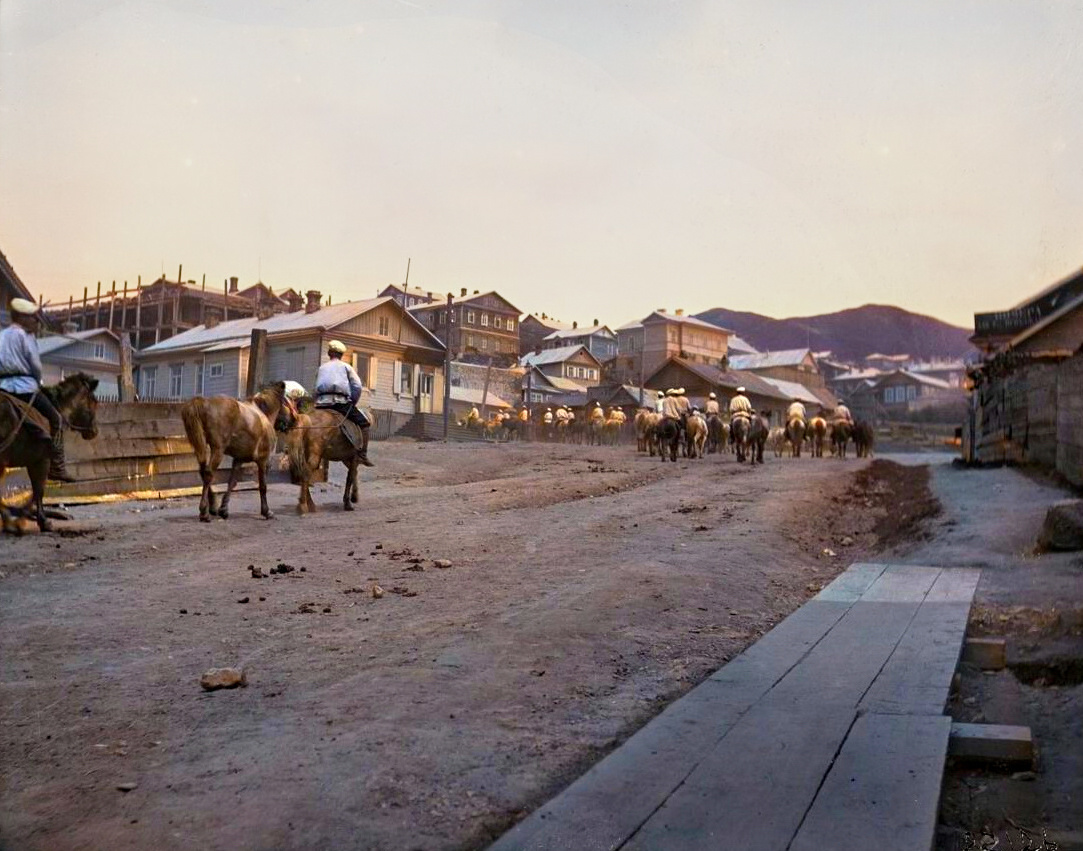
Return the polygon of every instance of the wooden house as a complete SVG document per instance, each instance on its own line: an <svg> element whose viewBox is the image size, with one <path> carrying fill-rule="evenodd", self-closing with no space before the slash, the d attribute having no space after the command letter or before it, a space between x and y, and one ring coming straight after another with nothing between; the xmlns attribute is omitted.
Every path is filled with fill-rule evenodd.
<svg viewBox="0 0 1083 851"><path fill-rule="evenodd" d="M392 284L385 287L378 293L377 297L391 297L405 308L409 308L420 305L431 305L442 301L440 294L415 286L410 286L406 284Z"/></svg>
<svg viewBox="0 0 1083 851"><path fill-rule="evenodd" d="M693 404L704 408L710 392L715 392L723 410L740 386L746 387L746 396L759 413L769 412L772 425L781 425L792 398L771 383L751 373L723 369L674 357L669 359L646 379L644 386L655 392L682 387Z"/></svg>
<svg viewBox="0 0 1083 851"><path fill-rule="evenodd" d="M99 398L117 397L120 371L120 342L117 335L107 329L95 329L88 331L76 331L66 330L64 334L41 337L38 341L43 370L42 382L48 385L59 383L63 378L76 372L82 372L98 379L99 385L96 393Z"/></svg>
<svg viewBox="0 0 1083 851"><path fill-rule="evenodd" d="M555 331L572 329L572 325L556 320L545 313L539 314L529 314L521 319L519 324L520 346L519 352L520 356L536 350L543 347L543 340Z"/></svg>
<svg viewBox="0 0 1083 851"><path fill-rule="evenodd" d="M728 354L728 342L733 332L686 314L681 309L672 314L659 309L639 321L626 324L617 329L618 353L611 370L611 378L616 381L639 384L672 358L678 358L688 363L697 363L720 368Z"/></svg>
<svg viewBox="0 0 1083 851"><path fill-rule="evenodd" d="M975 333L969 340L987 357L1007 348L1017 348L1030 337L1022 337L1029 332L1034 333L1048 327L1051 322L1064 327L1062 320L1074 311L1072 305L1078 305L1083 296L1083 269L1058 281L1008 310L999 312L975 314ZM1077 317L1075 321L1083 325L1083 320Z"/></svg>
<svg viewBox="0 0 1083 851"><path fill-rule="evenodd" d="M774 378L810 386L824 387L824 381L812 352L808 348L736 355L730 356L728 365L730 369L751 372L761 376Z"/></svg>
<svg viewBox="0 0 1083 851"><path fill-rule="evenodd" d="M142 398L186 399L198 395L244 396L252 330L261 328L267 332L267 349L264 381L294 379L312 391L319 366L327 359L326 348L329 341L337 338L348 346L347 359L357 370L365 387L360 404L398 417L442 412L445 349L442 343L393 299L386 297L319 308L313 311L281 314L264 319L248 318L199 326L137 353L136 387Z"/></svg>
<svg viewBox="0 0 1083 851"><path fill-rule="evenodd" d="M452 303L449 325L447 305L437 303L410 308L411 313L429 331L450 348L455 359L467 362L488 363L503 367L514 365L519 355L519 309L495 292L478 293L468 296L466 289L462 289L460 299Z"/></svg>
<svg viewBox="0 0 1083 851"><path fill-rule="evenodd" d="M600 325L596 319L593 327L579 328L577 323L573 323L571 328L555 330L543 339L541 345L542 349L556 349L571 346L582 345L603 364L617 355L617 335L605 325Z"/></svg>
<svg viewBox="0 0 1083 851"><path fill-rule="evenodd" d="M596 385L602 381L602 362L582 345L574 345L528 353L520 358L520 365L527 368L535 367L547 376L571 380L584 387Z"/></svg>

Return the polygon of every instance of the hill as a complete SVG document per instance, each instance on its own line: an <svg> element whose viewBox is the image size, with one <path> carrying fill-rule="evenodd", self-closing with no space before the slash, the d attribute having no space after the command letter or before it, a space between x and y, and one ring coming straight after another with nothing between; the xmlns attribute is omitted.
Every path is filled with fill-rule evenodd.
<svg viewBox="0 0 1083 851"><path fill-rule="evenodd" d="M867 305L860 307L817 316L776 319L754 313L715 308L696 314L697 318L730 329L761 351L772 351L808 347L815 351L830 350L836 360L857 362L872 353L893 354L908 354L916 359L961 358L973 349L967 339L972 332L924 315L916 314L894 306Z"/></svg>

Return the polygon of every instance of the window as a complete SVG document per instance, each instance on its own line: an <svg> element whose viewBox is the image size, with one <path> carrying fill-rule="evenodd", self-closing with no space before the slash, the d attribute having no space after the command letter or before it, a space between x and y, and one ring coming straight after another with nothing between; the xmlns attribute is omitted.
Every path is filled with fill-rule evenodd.
<svg viewBox="0 0 1083 851"><path fill-rule="evenodd" d="M156 380L157 366L143 367L142 374L142 395L144 399L153 398L156 392Z"/></svg>
<svg viewBox="0 0 1083 851"><path fill-rule="evenodd" d="M209 376L212 378L221 378L224 373L224 367L222 363L215 363L210 365L209 372Z"/></svg>
<svg viewBox="0 0 1083 851"><path fill-rule="evenodd" d="M481 349L486 350L488 349L489 339L485 336L480 337L480 345Z"/></svg>
<svg viewBox="0 0 1083 851"><path fill-rule="evenodd" d="M97 360L105 360L105 343L93 343L93 358Z"/></svg>
<svg viewBox="0 0 1083 851"><path fill-rule="evenodd" d="M474 311L467 311L466 316L466 320L467 324L475 324L475 315Z"/></svg>
<svg viewBox="0 0 1083 851"><path fill-rule="evenodd" d="M486 313L481 313L481 326L485 327L489 327L489 315Z"/></svg>
<svg viewBox="0 0 1083 851"><path fill-rule="evenodd" d="M367 385L369 380L371 355L357 352L352 353L352 364L354 368L361 380L363 385Z"/></svg>
<svg viewBox="0 0 1083 851"><path fill-rule="evenodd" d="M178 398L181 396L183 375L183 364L171 364L170 368L169 398Z"/></svg>
<svg viewBox="0 0 1083 851"><path fill-rule="evenodd" d="M201 360L197 365L197 370L195 390L194 391L196 395L203 395L205 391L205 369L204 364Z"/></svg>
<svg viewBox="0 0 1083 851"><path fill-rule="evenodd" d="M918 388L914 385L910 385L906 387L906 400L912 400L917 398L917 392Z"/></svg>
<svg viewBox="0 0 1083 851"><path fill-rule="evenodd" d="M592 380L597 380L598 376L598 371L594 369L589 369L589 378Z"/></svg>
<svg viewBox="0 0 1083 851"><path fill-rule="evenodd" d="M466 334L466 345L468 349L474 347L474 336L471 334Z"/></svg>
<svg viewBox="0 0 1083 851"><path fill-rule="evenodd" d="M379 335L385 336L389 336L390 326L390 319L386 316L381 316L379 319Z"/></svg>
<svg viewBox="0 0 1083 851"><path fill-rule="evenodd" d="M515 330L515 326L516 320L510 318L506 320L506 330L510 332Z"/></svg>
<svg viewBox="0 0 1083 851"><path fill-rule="evenodd" d="M495 316L493 322L493 327L498 330L502 328L502 320L500 316Z"/></svg>
<svg viewBox="0 0 1083 851"><path fill-rule="evenodd" d="M399 391L400 395L412 395L413 391L413 365L406 363L399 363L400 372L399 379Z"/></svg>
<svg viewBox="0 0 1083 851"><path fill-rule="evenodd" d="M304 384L303 366L304 360L304 347L287 348L284 353L284 359L282 369L281 378L289 380L297 381Z"/></svg>

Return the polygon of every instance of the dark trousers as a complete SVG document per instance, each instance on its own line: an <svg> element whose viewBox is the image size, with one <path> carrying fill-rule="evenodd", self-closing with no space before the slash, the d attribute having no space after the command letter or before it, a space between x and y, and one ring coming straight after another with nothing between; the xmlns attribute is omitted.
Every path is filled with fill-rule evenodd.
<svg viewBox="0 0 1083 851"><path fill-rule="evenodd" d="M30 404L32 408L42 414L49 422L52 434L57 434L62 427L62 417L46 394L41 391L36 394L11 394L22 401Z"/></svg>
<svg viewBox="0 0 1083 851"><path fill-rule="evenodd" d="M367 429L371 424L362 411L352 404L348 403L340 403L328 407L345 416L349 421L354 423L363 429Z"/></svg>

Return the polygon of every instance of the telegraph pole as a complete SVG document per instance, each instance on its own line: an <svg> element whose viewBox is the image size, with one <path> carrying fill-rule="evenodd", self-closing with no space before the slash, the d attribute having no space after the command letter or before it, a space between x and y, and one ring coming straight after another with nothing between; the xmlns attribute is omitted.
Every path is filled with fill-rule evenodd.
<svg viewBox="0 0 1083 851"><path fill-rule="evenodd" d="M453 295L448 292L445 320L445 366L444 389L443 420L443 438L445 442L448 440L449 430L451 377L451 328L453 304Z"/></svg>

